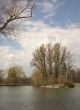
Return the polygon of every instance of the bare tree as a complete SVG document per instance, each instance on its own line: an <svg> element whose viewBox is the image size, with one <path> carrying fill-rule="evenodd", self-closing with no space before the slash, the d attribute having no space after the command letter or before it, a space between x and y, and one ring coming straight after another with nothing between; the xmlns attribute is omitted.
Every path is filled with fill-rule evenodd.
<svg viewBox="0 0 80 110"><path fill-rule="evenodd" d="M48 44L47 44L46 48L47 52L46 57L46 61L47 67L48 75L53 75L53 69L54 57L54 49L52 44L50 43Z"/></svg>
<svg viewBox="0 0 80 110"><path fill-rule="evenodd" d="M58 43L54 44L54 73L56 78L58 78L59 71L59 67L60 57L60 45L61 44Z"/></svg>
<svg viewBox="0 0 80 110"><path fill-rule="evenodd" d="M68 51L67 51L66 47L61 46L59 43L56 43L54 46L54 73L56 78L57 78L61 75L64 75L66 79L67 78L68 74L72 73L70 71L72 70L73 66L73 59L70 52Z"/></svg>
<svg viewBox="0 0 80 110"><path fill-rule="evenodd" d="M11 35L9 34L13 33L14 27L15 29L15 25L20 19L24 19L27 18L32 17L32 12L33 4L33 0L0 0L0 33L6 35ZM17 22L14 22L15 21Z"/></svg>
<svg viewBox="0 0 80 110"><path fill-rule="evenodd" d="M46 49L44 45L43 43L37 50L36 49L34 53L33 54L33 58L31 63L33 67L34 66L42 73L43 73L44 78L46 79L47 78L46 67Z"/></svg>
<svg viewBox="0 0 80 110"><path fill-rule="evenodd" d="M62 47L61 49L60 56L60 60L59 69L60 75L65 75L66 71L67 71L67 67L66 62L67 58L66 55L67 57L67 52L65 47Z"/></svg>

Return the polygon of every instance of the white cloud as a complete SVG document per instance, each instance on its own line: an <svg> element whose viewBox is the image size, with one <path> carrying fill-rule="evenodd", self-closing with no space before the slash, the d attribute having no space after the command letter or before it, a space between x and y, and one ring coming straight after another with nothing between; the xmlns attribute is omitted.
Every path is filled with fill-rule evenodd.
<svg viewBox="0 0 80 110"><path fill-rule="evenodd" d="M36 24L34 28L34 25L33 26L31 29L31 30L26 31L20 34L22 35L19 36L22 36L18 41L23 48L24 49L18 50L11 50L11 48L7 46L0 46L0 67L2 68L6 68L11 65L16 64L23 66L25 71L27 75L31 75L31 70L30 63L32 58L32 54L37 47L43 43L52 42L52 43L59 42L63 45L68 47L67 48L72 52L72 53L74 57L76 57L77 66L78 65L80 65L80 60L79 62L80 56L80 27L78 26L69 26L66 28L57 27L53 27L53 28L45 24L41 21L37 22L32 22L31 24ZM36 30L35 28L36 27Z"/></svg>

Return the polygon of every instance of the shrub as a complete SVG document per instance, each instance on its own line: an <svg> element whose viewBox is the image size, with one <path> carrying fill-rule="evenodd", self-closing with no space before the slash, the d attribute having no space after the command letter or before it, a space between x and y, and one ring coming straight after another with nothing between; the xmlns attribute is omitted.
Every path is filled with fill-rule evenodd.
<svg viewBox="0 0 80 110"><path fill-rule="evenodd" d="M64 83L66 87L73 88L74 86L74 84L72 82L68 81L67 81Z"/></svg>

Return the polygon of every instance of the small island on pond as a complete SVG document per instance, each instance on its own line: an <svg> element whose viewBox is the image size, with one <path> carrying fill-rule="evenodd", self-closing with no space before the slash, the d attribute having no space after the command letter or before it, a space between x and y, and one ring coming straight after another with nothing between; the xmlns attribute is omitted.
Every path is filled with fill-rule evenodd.
<svg viewBox="0 0 80 110"><path fill-rule="evenodd" d="M74 75L74 71L73 67L74 69L73 62L74 62L71 54L67 49L67 48L62 46L58 43L55 43L54 45L50 43L46 44L43 44L38 48L34 51L33 56L32 62L31 63L34 68L32 78L32 82L33 86L43 87L54 88L66 88L70 87L68 88L74 87L73 80Z"/></svg>

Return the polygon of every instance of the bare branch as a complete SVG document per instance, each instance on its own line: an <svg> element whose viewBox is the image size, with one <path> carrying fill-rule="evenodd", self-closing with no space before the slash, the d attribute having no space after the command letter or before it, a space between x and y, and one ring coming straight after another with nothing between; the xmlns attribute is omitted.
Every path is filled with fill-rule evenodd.
<svg viewBox="0 0 80 110"><path fill-rule="evenodd" d="M32 17L32 12L33 6L32 1L34 0L7 0L9 1L4 0L0 0L0 33L5 33L6 35L6 31L9 32L7 31L11 32L8 30L13 30L12 27L12 22L14 26L14 22L15 20L17 24L19 18L20 19L24 19Z"/></svg>

